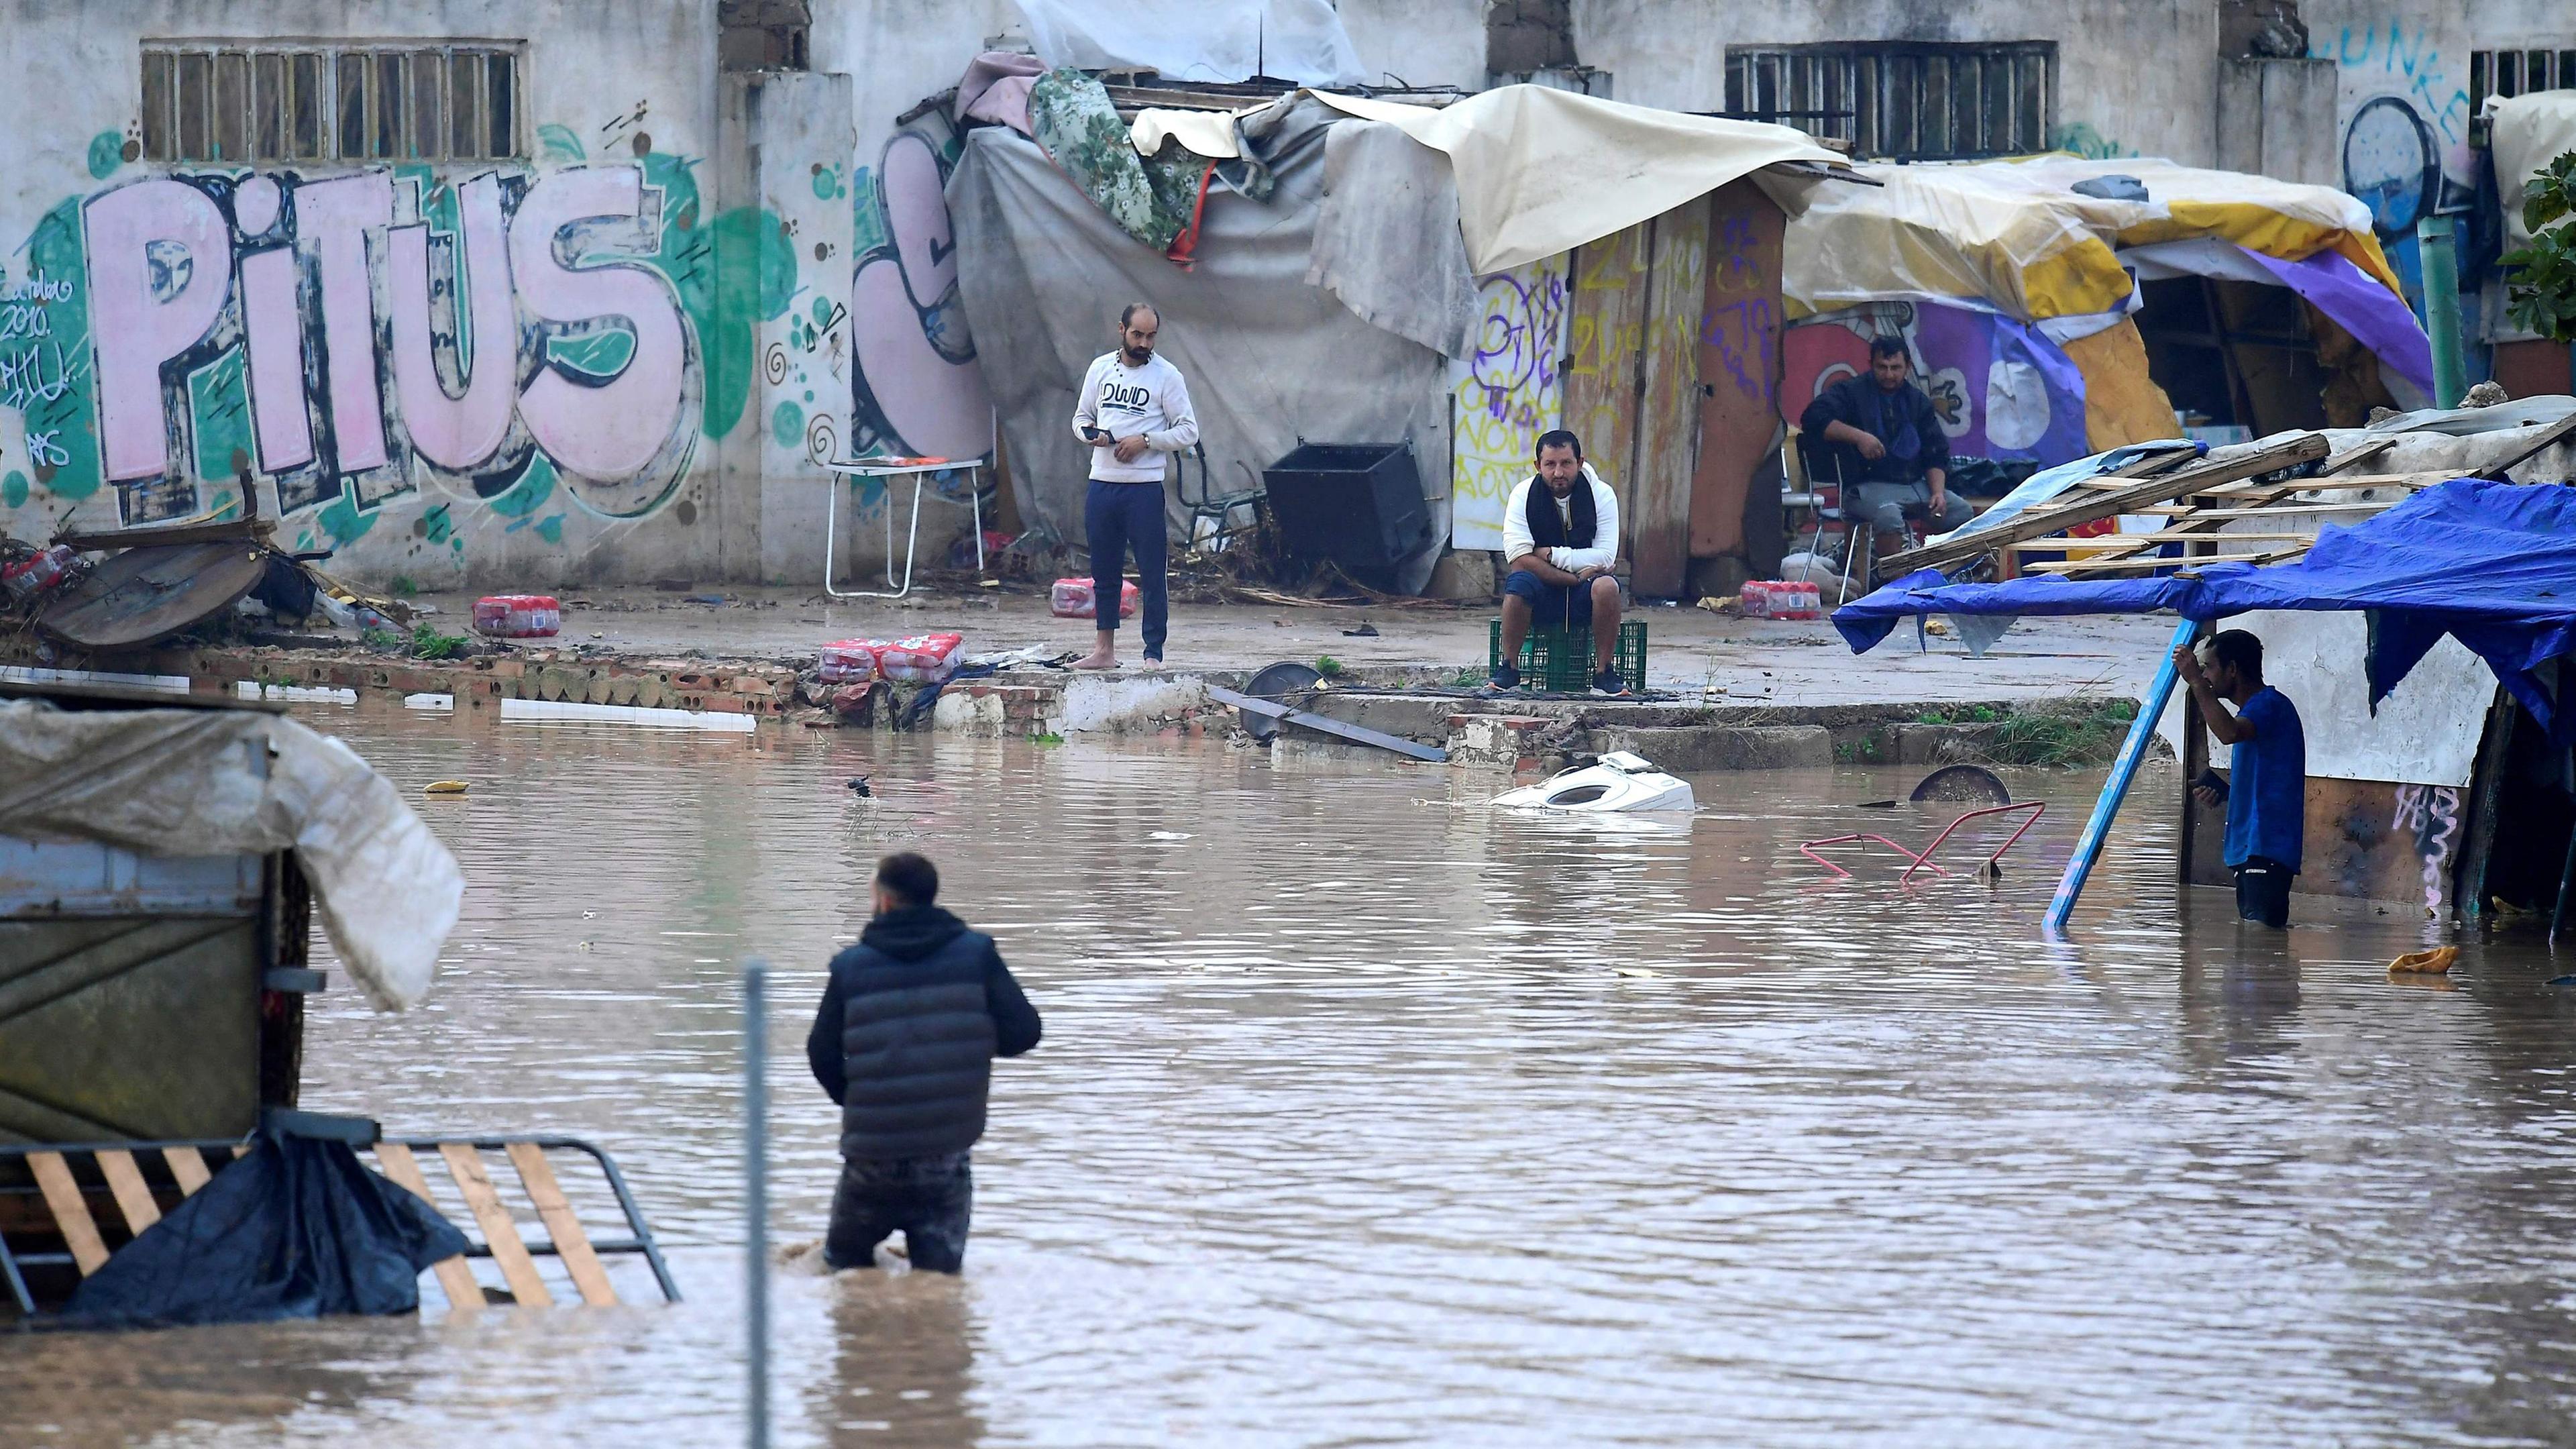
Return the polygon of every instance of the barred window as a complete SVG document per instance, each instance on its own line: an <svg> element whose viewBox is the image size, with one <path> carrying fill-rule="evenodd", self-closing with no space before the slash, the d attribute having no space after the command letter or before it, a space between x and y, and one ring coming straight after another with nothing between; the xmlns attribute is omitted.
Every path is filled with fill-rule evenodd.
<svg viewBox="0 0 2576 1449"><path fill-rule="evenodd" d="M1817 135L1848 141L1859 157L1905 160L1952 159L2029 153L2047 149L2054 107L2055 42L2015 42L1987 44L1871 43L1727 48L1725 116L1791 124Z"/></svg>
<svg viewBox="0 0 2576 1449"><path fill-rule="evenodd" d="M257 163L341 160L463 161L522 158L520 84L523 43L480 42L433 45L154 41L142 46L142 155L152 161Z"/></svg>
<svg viewBox="0 0 2576 1449"><path fill-rule="evenodd" d="M2473 51L2470 55L2469 115L2476 116L2489 95L2509 98L2539 91L2576 88L2576 49L2533 48L2524 50Z"/></svg>

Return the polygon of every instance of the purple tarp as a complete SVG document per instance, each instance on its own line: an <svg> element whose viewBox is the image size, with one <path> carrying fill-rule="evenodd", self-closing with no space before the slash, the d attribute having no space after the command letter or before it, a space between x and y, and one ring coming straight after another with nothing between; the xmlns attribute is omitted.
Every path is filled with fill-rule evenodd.
<svg viewBox="0 0 2576 1449"><path fill-rule="evenodd" d="M2429 338L2412 310L2399 297L2340 254L2325 250L2300 261L2285 261L2248 250L2245 254L2347 331L2388 366L2429 396L2434 390Z"/></svg>

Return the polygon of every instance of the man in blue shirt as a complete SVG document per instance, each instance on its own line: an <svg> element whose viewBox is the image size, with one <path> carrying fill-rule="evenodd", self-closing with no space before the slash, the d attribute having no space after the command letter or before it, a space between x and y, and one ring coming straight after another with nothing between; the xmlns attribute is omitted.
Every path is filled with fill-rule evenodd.
<svg viewBox="0 0 2576 1449"><path fill-rule="evenodd" d="M2276 928L2286 926L2290 886L2301 865L2306 788L2304 734L2299 715L2288 697L2263 682L2261 640L2244 630L2226 630L2194 648L2177 648L2173 662L2190 689L2212 739L2232 746L2229 779L2220 783L2212 773L2194 786L2194 796L2206 807L2227 806L2223 861L2234 872L2240 916Z"/></svg>

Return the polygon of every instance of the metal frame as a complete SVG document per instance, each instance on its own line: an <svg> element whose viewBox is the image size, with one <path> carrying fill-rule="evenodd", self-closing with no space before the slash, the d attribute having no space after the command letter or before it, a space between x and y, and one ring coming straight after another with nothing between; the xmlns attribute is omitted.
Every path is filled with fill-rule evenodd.
<svg viewBox="0 0 2576 1449"><path fill-rule="evenodd" d="M1877 842L1907 857L1910 863L1898 880L1900 887L1907 885L1918 870L1928 870L1945 878L1951 873L1934 863L1930 857L1966 822L1978 818L2020 811L2030 812L2020 825L1984 862L1986 872L1999 872L1999 859L2034 825L2045 809L2044 802L2027 801L1981 808L1961 813L1918 854L1884 835L1858 833L1807 841L1798 846L1799 852L1844 880L1851 878L1851 873L1815 852L1817 847L1855 842Z"/></svg>
<svg viewBox="0 0 2576 1449"><path fill-rule="evenodd" d="M541 1135L388 1137L380 1139L419 1149L460 1142L481 1150L505 1150L512 1144L533 1145L544 1151L574 1150L586 1153L598 1164L627 1221L629 1238L590 1240L595 1253L639 1253L645 1258L668 1302L682 1298L646 1220L613 1159L604 1150L581 1138ZM258 1140L253 1137L238 1139L123 1141L66 1144L26 1143L0 1146L0 1157L24 1157L29 1153L90 1154L101 1152L160 1152L179 1147L224 1153ZM22 1253L11 1248L4 1234L0 1234L0 1272L22 1316L39 1316L22 1271L23 1267L73 1265L73 1253ZM542 1241L524 1241L530 1255L560 1256L551 1236ZM470 1241L465 1257L490 1258L489 1244ZM4 1188L0 1195L42 1197L39 1189Z"/></svg>
<svg viewBox="0 0 2576 1449"><path fill-rule="evenodd" d="M913 478L912 516L907 537L902 577L898 580L894 568L891 488L886 509L886 572L890 591L840 590L833 583L835 545L837 536L836 507L841 484L836 478L827 491L826 540L823 583L827 595L838 598L899 598L908 594L914 568L925 479L929 473L963 469L967 471L979 577L986 567L980 506L982 459L905 463L840 460L824 461L821 465L838 476L891 478L910 474Z"/></svg>
<svg viewBox="0 0 2576 1449"><path fill-rule="evenodd" d="M414 1149L434 1149L443 1144L464 1144L479 1150L504 1150L512 1144L528 1144L547 1151L566 1149L587 1153L598 1163L626 1219L631 1237L621 1240L591 1239L590 1246L596 1253L639 1253L644 1256L668 1302L682 1300L652 1233L613 1159L602 1149L582 1138L546 1135L478 1136L421 1135L384 1138ZM523 1239L527 1251L534 1256L558 1256L558 1251L550 1236L542 1242ZM464 1256L488 1258L492 1255L488 1244L473 1243Z"/></svg>

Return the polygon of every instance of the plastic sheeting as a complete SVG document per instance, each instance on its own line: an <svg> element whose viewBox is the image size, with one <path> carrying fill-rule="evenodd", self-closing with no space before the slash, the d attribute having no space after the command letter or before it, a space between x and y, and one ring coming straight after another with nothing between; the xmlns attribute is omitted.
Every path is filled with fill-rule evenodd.
<svg viewBox="0 0 2576 1449"><path fill-rule="evenodd" d="M2192 620L2211 621L2260 610L2351 610L2371 613L2366 674L2373 709L2446 636L2468 646L2562 746L2576 742L2576 710L2559 710L2542 666L2576 651L2576 489L2460 478L2429 488L2349 530L2326 528L2303 559L2286 565L2203 564L2186 576L2085 582L2040 575L1997 584L1945 585L1938 570L1920 570L1834 612L1833 623L1857 653L1882 642L1900 618L1931 613L1966 615L2058 615L2174 611Z"/></svg>
<svg viewBox="0 0 2576 1449"><path fill-rule="evenodd" d="M464 881L453 858L384 778L345 745L291 720L262 713L168 709L63 710L38 700L0 700L0 831L30 839L100 841L148 855L194 856L295 850L312 887L323 927L352 976L378 1010L401 1010L419 1001L431 985L439 950L458 919Z"/></svg>
<svg viewBox="0 0 2576 1449"><path fill-rule="evenodd" d="M2526 181L2560 155L2576 149L2576 90L2558 90L2487 101L2486 110L2492 120L2491 149L2507 249L2521 247L2531 238L2522 218Z"/></svg>
<svg viewBox="0 0 2576 1449"><path fill-rule="evenodd" d="M2370 350L2385 366L2425 395L2433 391L2430 342L2420 322L2402 298L2370 278L2339 253L2322 252L2294 261L2272 257L2212 237L2125 249L2118 255L2143 281L2178 275L2193 275L2290 288Z"/></svg>
<svg viewBox="0 0 2576 1449"><path fill-rule="evenodd" d="M1440 109L1320 93L1316 97L1354 116L1394 126L1449 159L1470 268L1479 275L1501 272L1609 236L1769 166L1797 161L1845 170L1849 163L1792 127L1699 116L1618 103L1548 87L1523 84L1495 88ZM1793 207L1818 181L1772 175L1758 177L1774 200ZM1822 182L1832 190L1868 189Z"/></svg>
<svg viewBox="0 0 2576 1449"><path fill-rule="evenodd" d="M2395 294L2399 287L2372 231L2369 208L2344 192L2145 158L2096 161L2050 157L1953 165L1863 166L1860 174L1883 185L1820 187L1789 223L1784 246L1783 297L1792 316L1868 301L1908 297L1981 298L2023 321L2104 313L2123 307L2134 288L2114 249L2211 236L2284 261L2334 251ZM2079 195L2075 184L2112 174L2136 177L2148 188L2146 203Z"/></svg>
<svg viewBox="0 0 2576 1449"><path fill-rule="evenodd" d="M1080 380L1091 360L1114 345L1117 312L1127 300L1149 299L1162 315L1159 350L1188 380L1214 492L1242 492L1302 440L1411 445L1427 487L1437 486L1429 548L1398 572L1400 587L1419 590L1448 534L1443 362L1439 352L1360 319L1331 293L1305 282L1321 207L1329 109L1302 101L1248 142L1275 171L1276 188L1267 202L1212 193L1202 215L1200 261L1182 272L1123 234L1030 142L998 127L972 131L947 188L963 298L1008 443L1023 516L1044 538L1080 543L1088 460L1068 429ZM1186 537L1186 514L1174 489L1167 504L1175 538ZM1192 494L1198 490L1195 463L1187 463Z"/></svg>
<svg viewBox="0 0 2576 1449"><path fill-rule="evenodd" d="M1093 70L1150 70L1173 80L1239 83L1261 74L1305 86L1354 86L1368 81L1354 48L1330 0L1019 0L1037 54L1050 66Z"/></svg>
<svg viewBox="0 0 2576 1449"><path fill-rule="evenodd" d="M364 1166L347 1143L270 1133L83 1280L56 1322L65 1327L112 1328L271 1321L343 1314L406 1315L419 1310L418 1274L435 1262L467 1252L470 1243L427 1202Z"/></svg>
<svg viewBox="0 0 2576 1449"><path fill-rule="evenodd" d="M1324 187L1306 281L1331 291L1359 318L1453 358L1468 358L1474 351L1482 317L1478 279L1469 264L1460 231L1457 192L1445 159L1389 124L1345 118L1327 128Z"/></svg>

